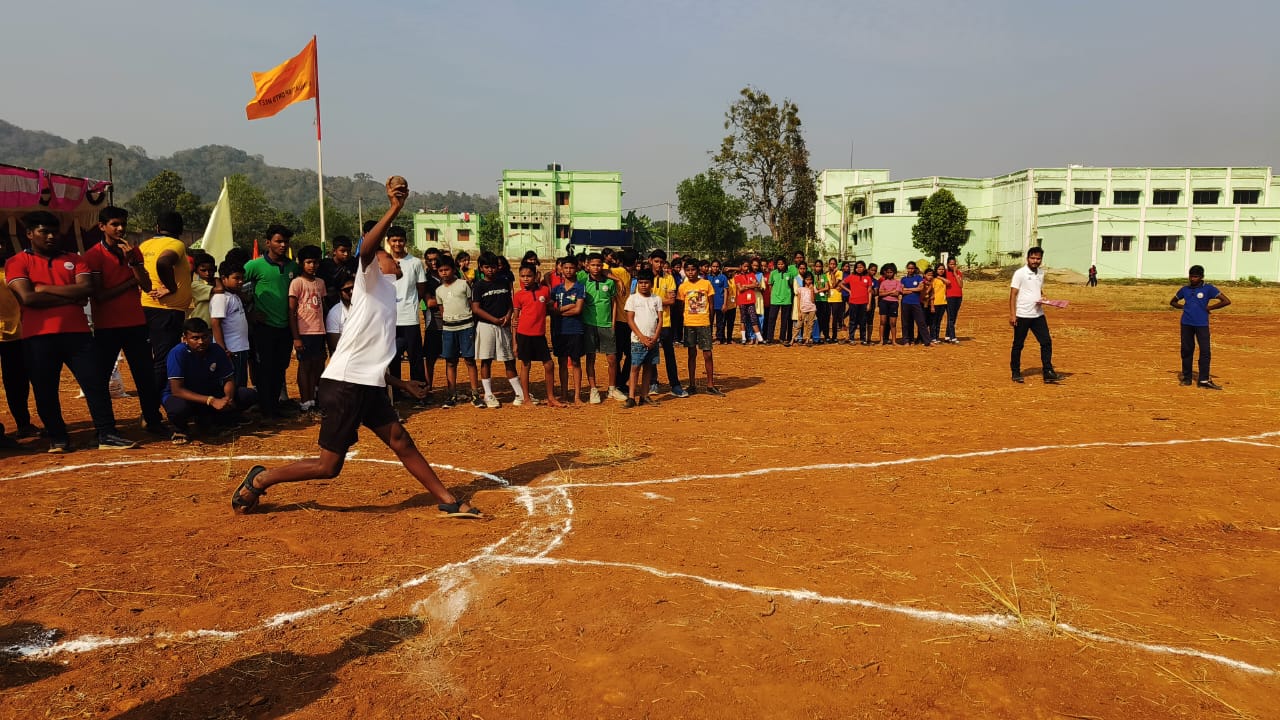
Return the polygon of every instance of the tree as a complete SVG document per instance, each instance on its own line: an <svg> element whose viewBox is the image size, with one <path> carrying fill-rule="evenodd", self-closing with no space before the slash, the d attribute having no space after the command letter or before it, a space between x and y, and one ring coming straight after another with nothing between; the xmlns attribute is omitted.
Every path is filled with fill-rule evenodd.
<svg viewBox="0 0 1280 720"><path fill-rule="evenodd" d="M808 150L800 130L801 125L797 105L786 99L779 107L766 94L749 85L741 91L739 100L732 104L726 113L724 126L729 132L713 159L717 172L738 191L749 212L768 227L775 244L800 250L812 234L813 200L816 196L813 174L809 168Z"/></svg>
<svg viewBox="0 0 1280 720"><path fill-rule="evenodd" d="M184 198L184 205L189 204L189 197L194 197L186 191L181 176L171 170L163 170L149 181L126 205L131 215L130 219L135 229L148 233L155 229L158 216L164 212L179 211L179 199ZM199 205L199 199L195 197L195 205Z"/></svg>
<svg viewBox="0 0 1280 720"><path fill-rule="evenodd" d="M652 220L644 215L637 215L633 209L622 220L622 229L631 233L632 247L641 252L666 244L668 238L655 235Z"/></svg>
<svg viewBox="0 0 1280 720"><path fill-rule="evenodd" d="M498 253L502 251L503 245L503 237L501 215L496 211L492 211L481 214L478 239L478 246L481 252L491 252Z"/></svg>
<svg viewBox="0 0 1280 720"><path fill-rule="evenodd" d="M681 218L687 227L680 247L711 254L716 257L726 258L735 253L746 243L746 232L739 219L748 211L743 199L727 194L718 173L711 171L681 181L676 190Z"/></svg>
<svg viewBox="0 0 1280 720"><path fill-rule="evenodd" d="M359 231L357 218L355 214L346 212L331 204L326 203L325 212L325 231L327 235L326 243L331 243L334 238L340 235L355 238ZM318 202L313 202L303 213L301 220L302 229L295 237L295 244L299 246L320 245L320 214Z"/></svg>
<svg viewBox="0 0 1280 720"><path fill-rule="evenodd" d="M278 213L267 200L265 193L244 175L236 174L227 178L228 199L232 223L233 239L237 245L248 250L252 249L254 239L261 239L266 229L275 219Z"/></svg>
<svg viewBox="0 0 1280 720"><path fill-rule="evenodd" d="M939 258L944 252L953 257L958 257L961 248L967 240L967 208L955 198L949 190L943 188L938 190L924 200L919 211L917 223L912 228L913 246L930 259Z"/></svg>

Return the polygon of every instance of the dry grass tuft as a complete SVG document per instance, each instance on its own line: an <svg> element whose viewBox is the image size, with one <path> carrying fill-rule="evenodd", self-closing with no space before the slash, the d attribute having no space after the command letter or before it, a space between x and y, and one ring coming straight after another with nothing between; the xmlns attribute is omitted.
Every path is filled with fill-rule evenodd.
<svg viewBox="0 0 1280 720"><path fill-rule="evenodd" d="M583 449L582 458L588 463L594 465L607 465L624 463L636 460L646 453L650 448L645 444L626 435L621 428L612 419L605 422L604 434L606 441L603 445Z"/></svg>

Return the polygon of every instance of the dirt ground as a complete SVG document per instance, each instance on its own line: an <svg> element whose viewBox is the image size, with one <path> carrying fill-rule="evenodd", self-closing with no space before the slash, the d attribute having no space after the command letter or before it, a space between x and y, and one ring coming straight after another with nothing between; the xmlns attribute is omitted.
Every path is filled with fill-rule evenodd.
<svg viewBox="0 0 1280 720"><path fill-rule="evenodd" d="M248 468L315 451L316 426L302 421L217 443L48 456L41 440L24 441L31 452L4 457L0 483L0 717L9 718L741 718L1151 718L1276 717L1280 698L1280 389L1280 290L1228 288L1235 306L1214 315L1214 375L1223 393L1178 386L1178 313L1166 308L1173 286L1049 287L1073 305L1049 316L1061 386L1042 385L1035 341L1025 350L1026 385L1009 382L1006 289L996 282L971 284L959 327L962 345L933 348L715 348L725 400L702 395L629 411L614 403L559 411L537 408L403 410L416 440L450 487L486 511L486 521L442 520L428 497L366 431L340 479L272 488L257 515L233 516L228 496ZM84 406L70 390L63 397L78 440L90 432ZM136 400L115 401L124 432L138 436Z"/></svg>

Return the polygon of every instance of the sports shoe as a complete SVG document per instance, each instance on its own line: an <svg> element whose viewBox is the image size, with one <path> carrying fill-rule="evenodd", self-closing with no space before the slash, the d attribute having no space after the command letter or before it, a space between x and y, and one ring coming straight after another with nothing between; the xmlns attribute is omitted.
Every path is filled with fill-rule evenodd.
<svg viewBox="0 0 1280 720"><path fill-rule="evenodd" d="M690 396L689 392L679 385L673 387L671 392L674 397L679 398L686 398Z"/></svg>
<svg viewBox="0 0 1280 720"><path fill-rule="evenodd" d="M1193 383L1192 379L1188 376L1181 376L1180 379L1180 385L1185 386L1191 386Z"/></svg>
<svg viewBox="0 0 1280 720"><path fill-rule="evenodd" d="M512 405L517 407L525 405L526 401L524 397L517 397L512 401Z"/></svg>
<svg viewBox="0 0 1280 720"><path fill-rule="evenodd" d="M484 398L484 407L491 409L500 407L500 404L497 398L493 395L486 395Z"/></svg>
<svg viewBox="0 0 1280 720"><path fill-rule="evenodd" d="M441 405L442 408L451 408L456 406L456 397L452 394L448 394L444 399Z"/></svg>
<svg viewBox="0 0 1280 720"><path fill-rule="evenodd" d="M107 433L99 436L98 450L122 450L133 449L139 446L137 442L120 436L116 434Z"/></svg>
<svg viewBox="0 0 1280 720"><path fill-rule="evenodd" d="M1043 379L1045 383L1052 384L1056 384L1063 378L1053 370L1050 370L1043 373Z"/></svg>
<svg viewBox="0 0 1280 720"><path fill-rule="evenodd" d="M625 399L624 407L629 408L634 408L637 404L635 400L629 397Z"/></svg>
<svg viewBox="0 0 1280 720"><path fill-rule="evenodd" d="M589 404L600 404L602 401L598 388L592 387L589 394Z"/></svg>
<svg viewBox="0 0 1280 720"><path fill-rule="evenodd" d="M1013 374L1011 378L1013 382L1021 384L1025 383L1024 378L1021 374Z"/></svg>
<svg viewBox="0 0 1280 720"><path fill-rule="evenodd" d="M16 429L15 436L20 439L33 438L43 435L43 430L31 423L28 423Z"/></svg>
<svg viewBox="0 0 1280 720"><path fill-rule="evenodd" d="M58 440L51 440L49 449L46 451L50 454L63 454L71 451L71 447L69 439L60 439Z"/></svg>
<svg viewBox="0 0 1280 720"><path fill-rule="evenodd" d="M652 383L649 388L648 393L649 396L655 396L660 394L659 385L656 383Z"/></svg>
<svg viewBox="0 0 1280 720"><path fill-rule="evenodd" d="M481 395L477 394L473 394L472 398L471 403L474 407L482 409L485 407L485 402Z"/></svg>
<svg viewBox="0 0 1280 720"><path fill-rule="evenodd" d="M629 399L627 395L623 393L616 387L611 387L608 391L608 397L615 400L621 401L625 401Z"/></svg>
<svg viewBox="0 0 1280 720"><path fill-rule="evenodd" d="M726 396L724 392L720 390L717 386L710 385L705 388L705 392L710 395L717 397L724 397Z"/></svg>
<svg viewBox="0 0 1280 720"><path fill-rule="evenodd" d="M1215 383L1211 380L1202 380L1198 382L1198 387L1209 390L1223 390L1223 388Z"/></svg>

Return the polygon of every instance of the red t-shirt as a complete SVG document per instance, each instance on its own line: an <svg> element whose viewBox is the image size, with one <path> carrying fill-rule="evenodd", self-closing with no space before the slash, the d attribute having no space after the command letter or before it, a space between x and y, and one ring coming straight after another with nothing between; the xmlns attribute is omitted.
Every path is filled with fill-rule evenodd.
<svg viewBox="0 0 1280 720"><path fill-rule="evenodd" d="M104 302L92 299L92 308L95 328L107 329L112 328L134 327L147 324L140 302L140 294L136 290L124 292ZM128 256L118 257L107 248L105 242L100 242L88 250L83 257L85 262L93 273L100 276L101 289L109 289L134 278L133 272L128 265ZM139 252L134 260L141 263L141 256Z"/></svg>
<svg viewBox="0 0 1280 720"><path fill-rule="evenodd" d="M92 273L81 256L73 253L62 253L53 258L44 257L28 250L11 257L6 263L6 281L11 284L19 278L26 278L33 285L67 286L76 284L78 276ZM69 304L43 308L22 306L22 338L27 338L42 335L91 331L82 306L77 304Z"/></svg>
<svg viewBox="0 0 1280 720"><path fill-rule="evenodd" d="M962 287L963 277L963 273L959 270L952 272L948 272L947 280L949 281L946 291L945 296L949 298L957 297L963 297L963 291Z"/></svg>
<svg viewBox="0 0 1280 720"><path fill-rule="evenodd" d="M754 305L757 290L750 288L742 289L748 285L753 285L758 282L754 273L740 273L734 277L733 282L739 289L736 295L736 302L738 306Z"/></svg>
<svg viewBox="0 0 1280 720"><path fill-rule="evenodd" d="M858 305L866 305L870 300L870 292L874 282L872 276L865 274L861 275L855 274L850 274L843 281L846 286L849 290L849 296L848 303Z"/></svg>
<svg viewBox="0 0 1280 720"><path fill-rule="evenodd" d="M550 291L546 286L538 285L533 290L523 289L516 292L513 297L514 307L519 310L519 317L516 331L518 335L533 336L544 335L547 315L547 307L550 300Z"/></svg>

